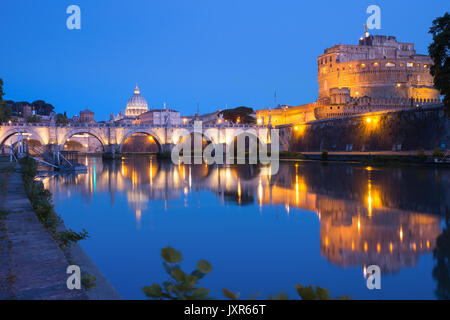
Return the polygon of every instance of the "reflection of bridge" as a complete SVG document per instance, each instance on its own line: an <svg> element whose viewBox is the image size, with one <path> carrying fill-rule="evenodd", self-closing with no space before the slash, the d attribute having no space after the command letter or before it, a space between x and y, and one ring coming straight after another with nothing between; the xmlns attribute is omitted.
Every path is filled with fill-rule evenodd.
<svg viewBox="0 0 450 320"><path fill-rule="evenodd" d="M406 175L392 174L392 169L375 170L371 168L293 164L281 165L278 174L274 176L266 175L259 166L222 166L173 164L146 157L123 158L119 161L99 161L91 165L87 175L61 176L62 182L52 179L45 183L50 189L63 188L68 197L75 190L88 198L96 192L108 192L113 202L116 193L125 193L130 208L136 213L137 220L146 213L148 203L153 200L170 201L181 199L198 190L209 190L216 194L221 205L232 203L239 205L254 204L261 208L267 206L283 206L288 214L293 214L295 208L315 212L320 222L320 252L331 262L341 267L379 265L385 273L395 272L405 267L415 265L420 255L432 252L436 245L436 238L440 233L440 217L429 212L435 212L434 203L449 198L445 182L448 172L440 183L419 194L404 192L406 185L418 178L413 175ZM434 171L424 172L421 180L435 179ZM430 193L436 194L438 200L429 202ZM334 176L338 182L347 180L347 184L339 184L329 177ZM406 195L400 202L396 191Z"/></svg>
<svg viewBox="0 0 450 320"><path fill-rule="evenodd" d="M170 152L175 145L181 141L183 137L196 133L201 134L205 140L218 144L229 146L237 136L244 134L257 137L262 144L268 144L270 140L268 128L263 126L229 125L224 124L215 126L201 126L199 121L199 126L191 125L169 126L137 125L86 124L82 125L59 125L37 124L25 124L21 125L13 124L7 124L0 126L0 149L8 139L20 132L26 134L28 139L37 141L49 150L62 150L66 142L74 135L88 134L94 137L101 143L104 153L113 155L121 153L124 143L128 138L136 134L146 134L152 137L158 146L160 154Z"/></svg>

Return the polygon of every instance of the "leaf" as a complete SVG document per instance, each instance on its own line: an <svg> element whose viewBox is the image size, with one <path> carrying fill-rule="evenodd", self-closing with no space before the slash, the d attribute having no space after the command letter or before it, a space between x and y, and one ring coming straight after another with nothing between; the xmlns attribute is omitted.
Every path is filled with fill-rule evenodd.
<svg viewBox="0 0 450 320"><path fill-rule="evenodd" d="M320 287L316 287L316 294L318 299L321 300L329 300L330 298L329 291Z"/></svg>
<svg viewBox="0 0 450 320"><path fill-rule="evenodd" d="M161 250L161 255L164 260L169 263L178 263L182 261L182 256L181 252L169 246Z"/></svg>
<svg viewBox="0 0 450 320"><path fill-rule="evenodd" d="M286 293L282 292L277 296L272 296L267 299L269 300L289 300L289 298Z"/></svg>
<svg viewBox="0 0 450 320"><path fill-rule="evenodd" d="M146 296L152 298L160 298L162 294L162 289L160 285L158 284L154 284L151 286L146 286L142 288L143 291Z"/></svg>
<svg viewBox="0 0 450 320"><path fill-rule="evenodd" d="M295 286L295 287L302 300L315 300L316 298L316 294L311 286L305 287L303 285L299 284Z"/></svg>
<svg viewBox="0 0 450 320"><path fill-rule="evenodd" d="M179 282L184 280L186 275L181 269L180 267L176 267L172 270L171 275L175 280Z"/></svg>
<svg viewBox="0 0 450 320"><path fill-rule="evenodd" d="M212 271L212 267L211 265L208 261L204 260L200 260L197 264L196 266L199 271L204 274L207 274L211 272Z"/></svg>
<svg viewBox="0 0 450 320"><path fill-rule="evenodd" d="M222 289L222 290L225 297L232 300L238 300L240 294L238 293L234 293L231 291L225 288Z"/></svg>
<svg viewBox="0 0 450 320"><path fill-rule="evenodd" d="M203 299L207 298L207 297L210 292L210 290L206 288L200 287L199 287L193 291L193 297L199 299L199 298Z"/></svg>

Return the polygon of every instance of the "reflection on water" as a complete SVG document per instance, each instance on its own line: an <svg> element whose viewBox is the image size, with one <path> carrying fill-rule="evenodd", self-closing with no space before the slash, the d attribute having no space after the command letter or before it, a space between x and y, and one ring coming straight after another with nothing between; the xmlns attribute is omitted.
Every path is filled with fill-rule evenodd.
<svg viewBox="0 0 450 320"><path fill-rule="evenodd" d="M202 202L214 202L214 206L227 208L232 212L236 206L249 213L257 211L260 216L265 208L283 208L282 214L288 218L307 212L313 212L318 220L320 227L318 239L311 236L306 240L313 244L317 242L321 257L325 257L328 265L338 267L330 271L339 277L339 270L358 267L363 278L367 266L374 264L380 265L383 275L391 276L393 283L402 269L418 266L421 255L432 259L432 253L436 246L436 240L441 233L441 220L449 206L449 170L424 168L376 168L336 164L322 165L313 163L297 162L282 163L278 174L274 176L265 175L259 166L233 166L175 165L149 157L137 157L105 162L98 158L85 158L89 169L87 174L60 176L44 181L55 195L55 201L59 212L66 221L63 204L70 203L74 194L82 196L88 210L98 193L107 195L112 208L117 196L126 196L129 211L134 212L136 232L142 229L141 222L145 215L157 214L158 211L150 208L154 202L163 202L162 213L181 198L183 205L176 210L195 214ZM408 294L397 290L394 294L380 297L407 298ZM433 292L417 292L416 297L432 298ZM285 233L296 237L295 230L290 231L286 225L286 230L279 230L281 236ZM426 290L430 287L436 287L435 283L424 283L418 290ZM433 273L429 266L420 267L419 272ZM271 221L264 224L265 232L271 232ZM312 222L310 226L303 224L297 228L301 230L314 227ZM196 194L197 201L189 201L191 194ZM355 290L356 299L363 289ZM233 216L228 218L238 222L239 217ZM211 192L215 195L212 200L207 196ZM321 265L320 259L310 264ZM361 297L371 297L366 291ZM346 288L341 288L344 295Z"/></svg>

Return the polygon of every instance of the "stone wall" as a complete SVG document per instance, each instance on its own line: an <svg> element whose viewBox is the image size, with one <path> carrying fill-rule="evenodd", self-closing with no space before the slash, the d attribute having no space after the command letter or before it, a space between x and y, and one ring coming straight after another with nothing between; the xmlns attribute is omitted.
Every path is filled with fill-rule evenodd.
<svg viewBox="0 0 450 320"><path fill-rule="evenodd" d="M332 151L387 151L391 150L400 151L417 150L422 149L431 150L444 144L448 149L450 144L450 128L449 119L445 114L442 107L428 108L374 113L343 118L338 118L311 122L304 125L292 126L282 128L280 135L288 140L291 151L309 152L325 150Z"/></svg>

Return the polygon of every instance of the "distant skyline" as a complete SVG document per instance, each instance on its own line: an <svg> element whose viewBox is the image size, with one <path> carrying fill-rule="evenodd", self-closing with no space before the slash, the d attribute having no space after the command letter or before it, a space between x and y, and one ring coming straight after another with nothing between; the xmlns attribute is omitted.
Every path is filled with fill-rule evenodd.
<svg viewBox="0 0 450 320"><path fill-rule="evenodd" d="M396 36L399 41L415 43L417 53L427 54L427 48L432 39L428 32L433 20L449 10L448 1L436 0L427 2L419 1L320 1L304 3L296 0L265 1L241 0L146 1L142 0L116 1L84 0L79 1L18 0L2 3L0 13L3 28L0 55L0 76L5 82L5 100L24 101L44 100L54 106L57 113L66 111L70 117L87 108L93 110L97 121L109 119L109 113L117 114L124 109L137 83L150 108L161 108L164 103L186 115L195 114L199 101L200 113L245 105L256 109L273 106L275 90L279 104L298 105L316 101L318 93L316 58L327 48L339 43L357 44L364 31L363 26L367 19L366 8L373 4L381 7L381 30L371 33ZM68 30L66 26L66 8L73 3L81 8L81 30Z"/></svg>

